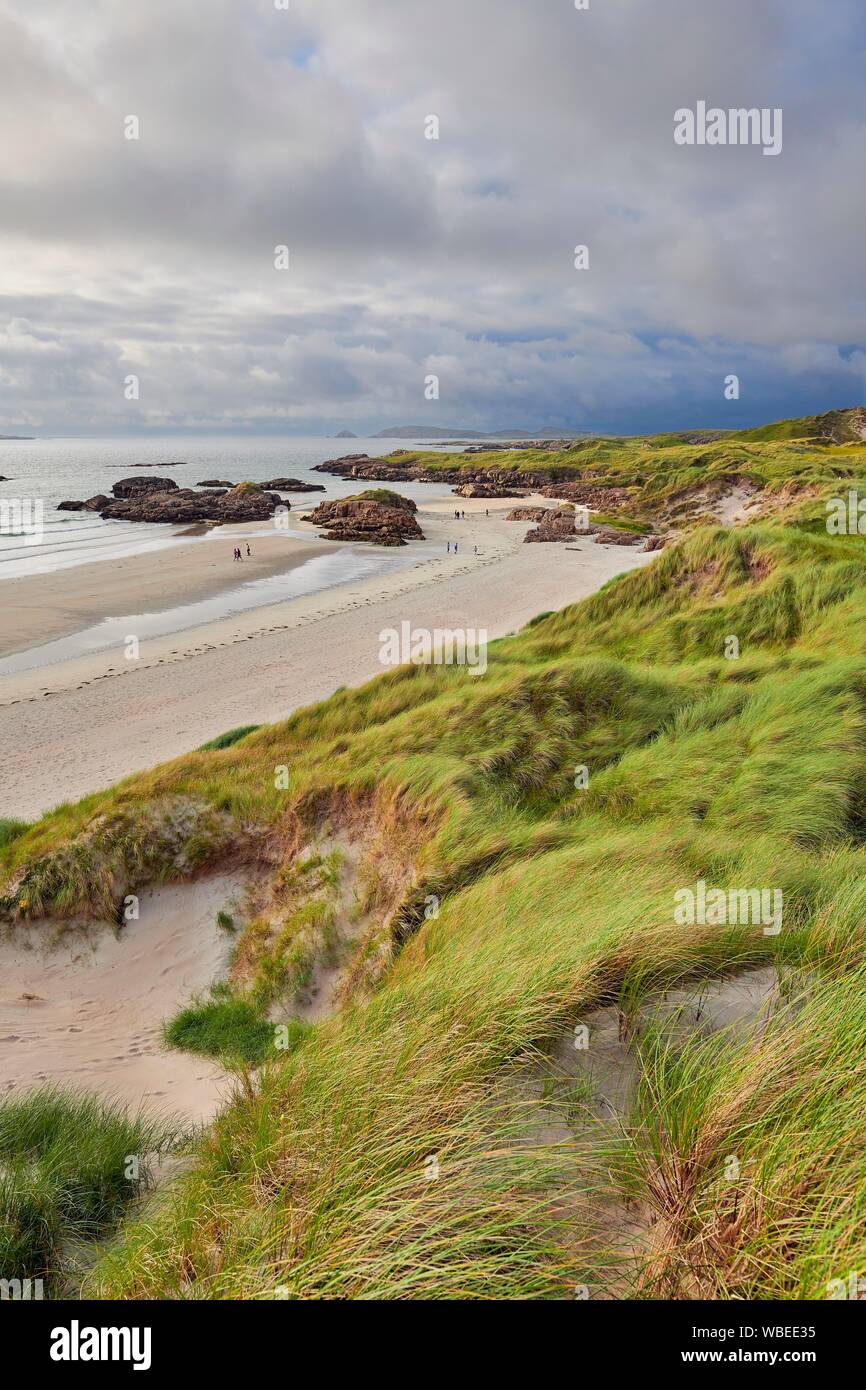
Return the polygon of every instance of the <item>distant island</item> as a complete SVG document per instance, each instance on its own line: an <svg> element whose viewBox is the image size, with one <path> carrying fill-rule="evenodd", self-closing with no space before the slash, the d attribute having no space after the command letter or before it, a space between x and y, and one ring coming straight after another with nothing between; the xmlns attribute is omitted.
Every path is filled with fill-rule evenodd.
<svg viewBox="0 0 866 1390"><path fill-rule="evenodd" d="M356 439L359 436L350 430L342 430L332 437L339 439L346 438Z"/></svg>
<svg viewBox="0 0 866 1390"><path fill-rule="evenodd" d="M25 440L23 441L33 440L34 437L28 436L0 435L0 441L18 441Z"/></svg>
<svg viewBox="0 0 866 1390"><path fill-rule="evenodd" d="M416 438L449 439L533 439L578 437L576 431L551 428L537 431L517 430L500 430L484 432L456 427L447 428L419 425L391 427L382 430L372 437L381 438L411 439ZM348 437L346 434L336 437Z"/></svg>

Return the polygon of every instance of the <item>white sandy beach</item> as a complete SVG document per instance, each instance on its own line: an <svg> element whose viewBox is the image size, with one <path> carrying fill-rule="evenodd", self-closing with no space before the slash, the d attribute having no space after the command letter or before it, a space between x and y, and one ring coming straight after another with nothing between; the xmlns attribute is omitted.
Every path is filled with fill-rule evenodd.
<svg viewBox="0 0 866 1390"><path fill-rule="evenodd" d="M360 684L381 672L379 632L407 620L417 627L484 627L491 639L516 630L541 611L559 608L593 592L612 576L654 558L636 548L603 546L577 536L572 546L522 543L527 524L502 519L515 502L457 499L448 494L428 501L418 512L422 527L439 552L410 568L257 609L142 643L139 659L126 661L123 650L103 651L2 678L0 696L7 757L0 802L0 815L30 819L55 805L106 786L128 774L186 752L232 726L275 721L345 685ZM146 601L136 590L138 560L117 561L112 587L119 605L139 612ZM102 564L64 572L67 611L77 611L76 575L103 568ZM170 585L187 586L181 552L195 547L178 547ZM466 512L465 521L452 519L457 501ZM446 553L446 539L458 541L458 554ZM92 588L92 573L80 582Z"/></svg>

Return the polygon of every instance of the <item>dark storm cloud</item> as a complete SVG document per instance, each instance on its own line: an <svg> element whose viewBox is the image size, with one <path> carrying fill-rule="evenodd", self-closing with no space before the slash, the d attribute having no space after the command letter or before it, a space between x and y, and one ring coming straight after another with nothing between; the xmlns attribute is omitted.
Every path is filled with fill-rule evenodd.
<svg viewBox="0 0 866 1390"><path fill-rule="evenodd" d="M418 420L482 426L562 424L607 429L751 420L864 398L862 235L866 198L862 178L864 25L859 4L838 0L829 8L798 0L592 0L587 12L564 0L438 0L315 0L278 11L271 0L152 0L120 6L105 0L34 6L29 0L0 0L0 238L0 427L82 432L155 427L299 429ZM672 139L674 110L697 103L784 109L784 148L776 160L753 148L678 148ZM725 404L721 384L729 371L741 376L741 402ZM141 400L124 401L123 378L140 375ZM440 376L440 400L424 401L426 374ZM574 270L576 244L590 246L590 270ZM290 246L290 270L274 269L274 246ZM126 116L139 118L140 140L123 139ZM440 140L424 140L424 120L438 116Z"/></svg>

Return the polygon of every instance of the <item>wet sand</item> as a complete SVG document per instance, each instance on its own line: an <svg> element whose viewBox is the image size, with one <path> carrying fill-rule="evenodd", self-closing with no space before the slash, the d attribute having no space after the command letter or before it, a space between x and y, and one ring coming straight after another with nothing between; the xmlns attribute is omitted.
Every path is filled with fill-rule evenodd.
<svg viewBox="0 0 866 1390"><path fill-rule="evenodd" d="M289 531L268 530L263 524L223 527L199 538L179 540L158 550L34 575L4 580L0 584L3 615L0 624L0 657L64 637L108 617L168 608L215 595L243 583L291 571L313 556L329 552L332 543L317 540L315 528L307 528L309 540ZM231 558L235 545L240 545L245 556L239 564ZM248 542L253 553L250 558L244 553Z"/></svg>

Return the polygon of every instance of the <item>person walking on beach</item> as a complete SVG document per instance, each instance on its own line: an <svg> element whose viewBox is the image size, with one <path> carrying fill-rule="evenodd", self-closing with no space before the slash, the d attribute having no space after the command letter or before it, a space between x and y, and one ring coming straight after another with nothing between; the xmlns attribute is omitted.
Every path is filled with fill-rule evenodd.
<svg viewBox="0 0 866 1390"><path fill-rule="evenodd" d="M251 557L251 551L249 543L247 543L246 546L246 551L247 557Z"/></svg>

